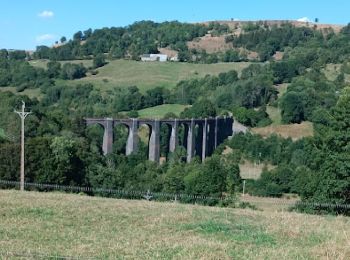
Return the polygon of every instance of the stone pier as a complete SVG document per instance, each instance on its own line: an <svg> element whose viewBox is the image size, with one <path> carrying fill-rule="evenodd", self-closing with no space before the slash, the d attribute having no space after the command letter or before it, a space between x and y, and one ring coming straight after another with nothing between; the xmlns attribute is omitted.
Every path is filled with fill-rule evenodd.
<svg viewBox="0 0 350 260"><path fill-rule="evenodd" d="M151 126L151 133L149 141L149 160L152 161L159 162L160 156L160 124L159 120L154 120L150 126Z"/></svg>
<svg viewBox="0 0 350 260"><path fill-rule="evenodd" d="M217 118L185 119L135 119L91 118L85 119L87 125L99 124L104 128L104 132L102 149L104 154L112 153L113 140L118 137L113 137L113 128L120 124L125 125L128 129L128 137L126 145L126 156L138 151L139 140L138 133L140 125L146 125L150 128L148 158L152 161L159 162L160 156L160 129L162 124L167 124L170 128L170 138L168 135L169 152L174 152L179 144L179 135L178 133L180 124L184 126L184 137L183 144L187 152L186 161L190 162L194 156L199 156L203 162L206 157L211 155L217 146L233 133L232 125L233 127L233 117L215 117Z"/></svg>
<svg viewBox="0 0 350 260"><path fill-rule="evenodd" d="M137 152L138 148L138 120L136 119L132 119L132 121L130 125L128 127L129 131L126 148L126 155L129 155L135 152Z"/></svg>

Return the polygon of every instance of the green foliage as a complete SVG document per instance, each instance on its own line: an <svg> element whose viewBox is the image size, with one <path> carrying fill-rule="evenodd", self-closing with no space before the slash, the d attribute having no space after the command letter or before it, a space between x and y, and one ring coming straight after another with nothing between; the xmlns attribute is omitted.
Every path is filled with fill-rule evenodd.
<svg viewBox="0 0 350 260"><path fill-rule="evenodd" d="M292 190L292 183L294 182L295 178L293 170L290 166L284 165L280 165L279 167L273 170L269 171L263 171L260 178L256 181L254 183L251 188L249 192L255 195L262 196L281 197L283 193L290 193Z"/></svg>
<svg viewBox="0 0 350 260"><path fill-rule="evenodd" d="M60 75L61 71L61 64L59 62L55 61L51 61L47 63L47 73L50 78L56 78Z"/></svg>
<svg viewBox="0 0 350 260"><path fill-rule="evenodd" d="M139 117L139 114L137 110L132 110L128 112L127 115L129 118L135 118Z"/></svg>
<svg viewBox="0 0 350 260"><path fill-rule="evenodd" d="M78 79L84 77L85 77L87 69L83 66L83 64L65 63L62 67L60 74L60 77L63 79L69 80Z"/></svg>
<svg viewBox="0 0 350 260"><path fill-rule="evenodd" d="M319 181L316 177L317 177L315 173L311 171L309 167L303 166L301 166L296 168L295 173L295 177L292 184L292 191L298 194L302 199L303 200L307 200L311 198L312 198L313 192L313 191L317 190L317 186Z"/></svg>
<svg viewBox="0 0 350 260"><path fill-rule="evenodd" d="M280 105L281 108L282 122L287 123L299 123L305 119L304 112L304 107L302 95L298 93L294 92L289 92L284 95Z"/></svg>
<svg viewBox="0 0 350 260"><path fill-rule="evenodd" d="M252 161L259 163L265 162L270 163L274 165L286 164L297 161L294 152L300 153L300 150L306 150L309 145L306 139L302 139L298 141L294 142L290 139L285 139L276 135L272 135L264 139L264 138L259 135L252 134L248 133L246 134L238 133L233 136L227 143L230 148L241 151L244 157ZM304 154L303 157L307 162L310 159L308 154Z"/></svg>
<svg viewBox="0 0 350 260"><path fill-rule="evenodd" d="M15 144L7 142L0 142L0 179L7 180L17 181L19 180L20 158L20 146L17 144Z"/></svg>
<svg viewBox="0 0 350 260"><path fill-rule="evenodd" d="M180 115L180 117L185 118L196 118L215 117L217 114L217 110L215 106L215 105L208 100L200 100L192 105L190 108L185 108L185 109Z"/></svg>
<svg viewBox="0 0 350 260"><path fill-rule="evenodd" d="M335 105L336 99L336 93L337 89L342 88L341 84L336 84L327 80L321 72L316 70L312 70L303 76L294 78L293 82L289 85L286 93L282 96L280 104L281 113L283 122L288 123L299 123L305 120L323 120L316 114L316 111L328 110ZM327 114L322 115L326 116Z"/></svg>
<svg viewBox="0 0 350 260"><path fill-rule="evenodd" d="M93 30L89 29L83 32L78 30L73 36L73 40L67 42L63 45L56 48L49 49L42 46L38 46L35 53L36 58L56 60L68 60L74 58L83 58L92 55L100 55L108 52L111 58L123 58L130 55L132 59L138 60L141 54L158 52L157 48L178 45L179 43L189 41L197 37L203 36L208 31L208 27L204 25L181 23L175 21L171 22L156 23L151 21L140 21L126 27L113 27ZM225 31L224 26L215 27L219 34ZM80 44L81 41L85 41L84 44ZM175 49L179 48L174 46Z"/></svg>
<svg viewBox="0 0 350 260"><path fill-rule="evenodd" d="M279 62L273 63L271 65L271 70L273 71L274 81L275 83L279 84L287 82L290 82L292 78L298 75L298 71L297 70L299 66L293 61L283 61Z"/></svg>
<svg viewBox="0 0 350 260"><path fill-rule="evenodd" d="M257 23L249 22L245 24L244 25L242 28L245 32L249 32L258 30L260 27Z"/></svg>
<svg viewBox="0 0 350 260"><path fill-rule="evenodd" d="M266 107L264 106L257 110L251 109L247 109L244 107L237 107L233 109L233 116L241 123L247 126L253 127L257 126L262 127L271 124L272 122L267 113L266 112Z"/></svg>
<svg viewBox="0 0 350 260"><path fill-rule="evenodd" d="M216 22L210 22L208 26L208 30L210 30L212 35L217 36L222 34L226 34L230 32L230 29L228 25L227 24L223 24Z"/></svg>
<svg viewBox="0 0 350 260"><path fill-rule="evenodd" d="M16 56L10 55L13 52L9 52L2 51L2 53L0 56L0 87L9 86L16 86L21 91L27 88L35 88L45 84L51 85L52 83L48 78L48 76L44 69L40 68L36 68L32 66L25 60Z"/></svg>
<svg viewBox="0 0 350 260"><path fill-rule="evenodd" d="M187 193L195 195L220 196L227 190L227 185L232 192L231 181L226 185L226 181L228 172L224 165L222 164L219 156L215 155L206 160L202 167L197 167L192 170L184 179L185 185L185 190ZM231 177L232 181L235 178Z"/></svg>
<svg viewBox="0 0 350 260"><path fill-rule="evenodd" d="M157 87L146 91L145 100L145 104L148 108L149 107L160 105L167 103L168 103L170 96L170 91L164 88L160 87Z"/></svg>
<svg viewBox="0 0 350 260"><path fill-rule="evenodd" d="M103 54L97 54L93 59L93 68L98 68L104 66L106 63L105 58Z"/></svg>
<svg viewBox="0 0 350 260"><path fill-rule="evenodd" d="M179 194L185 190L185 182L184 177L186 176L186 172L182 170L184 169L182 164L176 164L172 167L170 167L164 175L164 191L171 193Z"/></svg>
<svg viewBox="0 0 350 260"><path fill-rule="evenodd" d="M232 41L233 45L239 47L244 47L251 50L259 52L261 61L264 61L268 59L277 51L283 51L287 47L295 47L299 44L310 42L314 40L322 42L323 38L321 33L315 30L305 27L295 27L289 23L283 24L279 27L275 26L268 28L263 28L256 24L248 23L243 29L247 32L236 37L227 38L227 41Z"/></svg>
<svg viewBox="0 0 350 260"><path fill-rule="evenodd" d="M249 108L257 107L266 104L271 100L276 98L277 94L276 89L272 87L272 82L269 77L264 74L264 70L259 71L256 77L245 80L239 80L235 71L230 71L226 73L221 73L217 76L210 76L208 75L201 79L188 80L179 82L173 91L172 100L177 103L192 104L201 99L208 99L209 96L213 96L210 101L219 108L231 109L233 105L238 106L243 106Z"/></svg>
<svg viewBox="0 0 350 260"><path fill-rule="evenodd" d="M345 88L332 112L331 121L329 126L320 128L317 136L313 142L315 149L312 151L314 160L309 166L309 177L313 180L311 185L305 186L302 192L305 201L310 202L327 203L346 204L350 204L350 196L349 192L350 188L349 176L350 168L349 146L350 138L349 132L350 122L349 118L350 114L350 88ZM328 210L333 212L349 214L349 210L345 208L333 208Z"/></svg>

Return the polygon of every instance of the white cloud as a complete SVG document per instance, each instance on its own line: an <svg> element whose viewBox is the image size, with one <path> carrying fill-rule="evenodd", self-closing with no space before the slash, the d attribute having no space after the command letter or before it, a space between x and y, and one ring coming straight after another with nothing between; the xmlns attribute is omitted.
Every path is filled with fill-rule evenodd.
<svg viewBox="0 0 350 260"><path fill-rule="evenodd" d="M303 17L296 20L299 22L306 22L304 23L309 22L313 22L307 17Z"/></svg>
<svg viewBox="0 0 350 260"><path fill-rule="evenodd" d="M50 18L54 16L54 13L53 12L48 10L45 10L41 12L37 15L40 17L45 18Z"/></svg>
<svg viewBox="0 0 350 260"><path fill-rule="evenodd" d="M40 43L43 42L47 41L51 41L57 38L57 36L53 34L42 34L44 35L40 35L36 37L36 42Z"/></svg>

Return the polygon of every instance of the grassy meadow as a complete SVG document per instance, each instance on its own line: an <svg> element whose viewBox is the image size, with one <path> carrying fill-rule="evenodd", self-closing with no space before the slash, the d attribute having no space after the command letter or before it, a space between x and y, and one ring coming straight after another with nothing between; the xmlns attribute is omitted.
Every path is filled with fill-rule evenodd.
<svg viewBox="0 0 350 260"><path fill-rule="evenodd" d="M68 63L68 62L71 63L79 64L82 63L86 68L91 67L93 66L92 60L72 60L68 61L60 61L61 64ZM32 60L28 62L33 66L42 68L46 69L47 68L47 64L49 61L50 60L43 59L41 60Z"/></svg>
<svg viewBox="0 0 350 260"><path fill-rule="evenodd" d="M281 112L279 108L271 106L266 106L266 111L269 116L269 117L272 121L272 125L281 125L282 123Z"/></svg>
<svg viewBox="0 0 350 260"><path fill-rule="evenodd" d="M59 193L22 192L10 190L0 190L0 258L5 259L49 259L43 255L56 256L54 259L61 259L57 256L71 256L92 259L268 259L350 259L350 218L338 216L315 216L273 209L265 210L237 209L199 206L183 204L111 199ZM16 258L15 254L25 256Z"/></svg>
<svg viewBox="0 0 350 260"><path fill-rule="evenodd" d="M103 67L96 69L98 72L97 76L88 74L87 77L77 80L69 81L70 84L76 84L89 82L94 84L98 89L110 89L117 86L123 87L136 86L143 92L154 87L161 86L169 89L175 87L180 80L195 78L202 78L207 74L216 75L222 72L226 72L230 70L235 70L239 73L251 63L247 62L218 63L212 64L200 64L173 62L145 62L126 60L111 60ZM32 65L40 67L46 67L47 60L37 60L31 62ZM87 67L92 65L92 60L79 60L74 63L82 63Z"/></svg>
<svg viewBox="0 0 350 260"><path fill-rule="evenodd" d="M40 99L42 96L42 94L39 88L31 89L25 89L25 90L21 92L17 92L16 88L14 87L0 87L0 93L3 92L7 91L11 92L15 94L21 95L25 95L29 97L30 98L38 98L40 101Z"/></svg>
<svg viewBox="0 0 350 260"><path fill-rule="evenodd" d="M174 104L165 104L157 106L138 110L139 116L141 118L163 118L166 114L171 112L178 116L179 116L182 111L187 107L189 107L188 105Z"/></svg>

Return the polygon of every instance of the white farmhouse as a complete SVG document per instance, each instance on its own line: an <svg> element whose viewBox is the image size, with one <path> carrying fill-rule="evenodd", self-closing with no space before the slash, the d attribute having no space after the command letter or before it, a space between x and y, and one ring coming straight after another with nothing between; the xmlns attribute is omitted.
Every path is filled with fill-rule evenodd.
<svg viewBox="0 0 350 260"><path fill-rule="evenodd" d="M144 54L142 55L141 56L141 61L156 61L163 62L167 61L168 57L167 55L163 54Z"/></svg>

